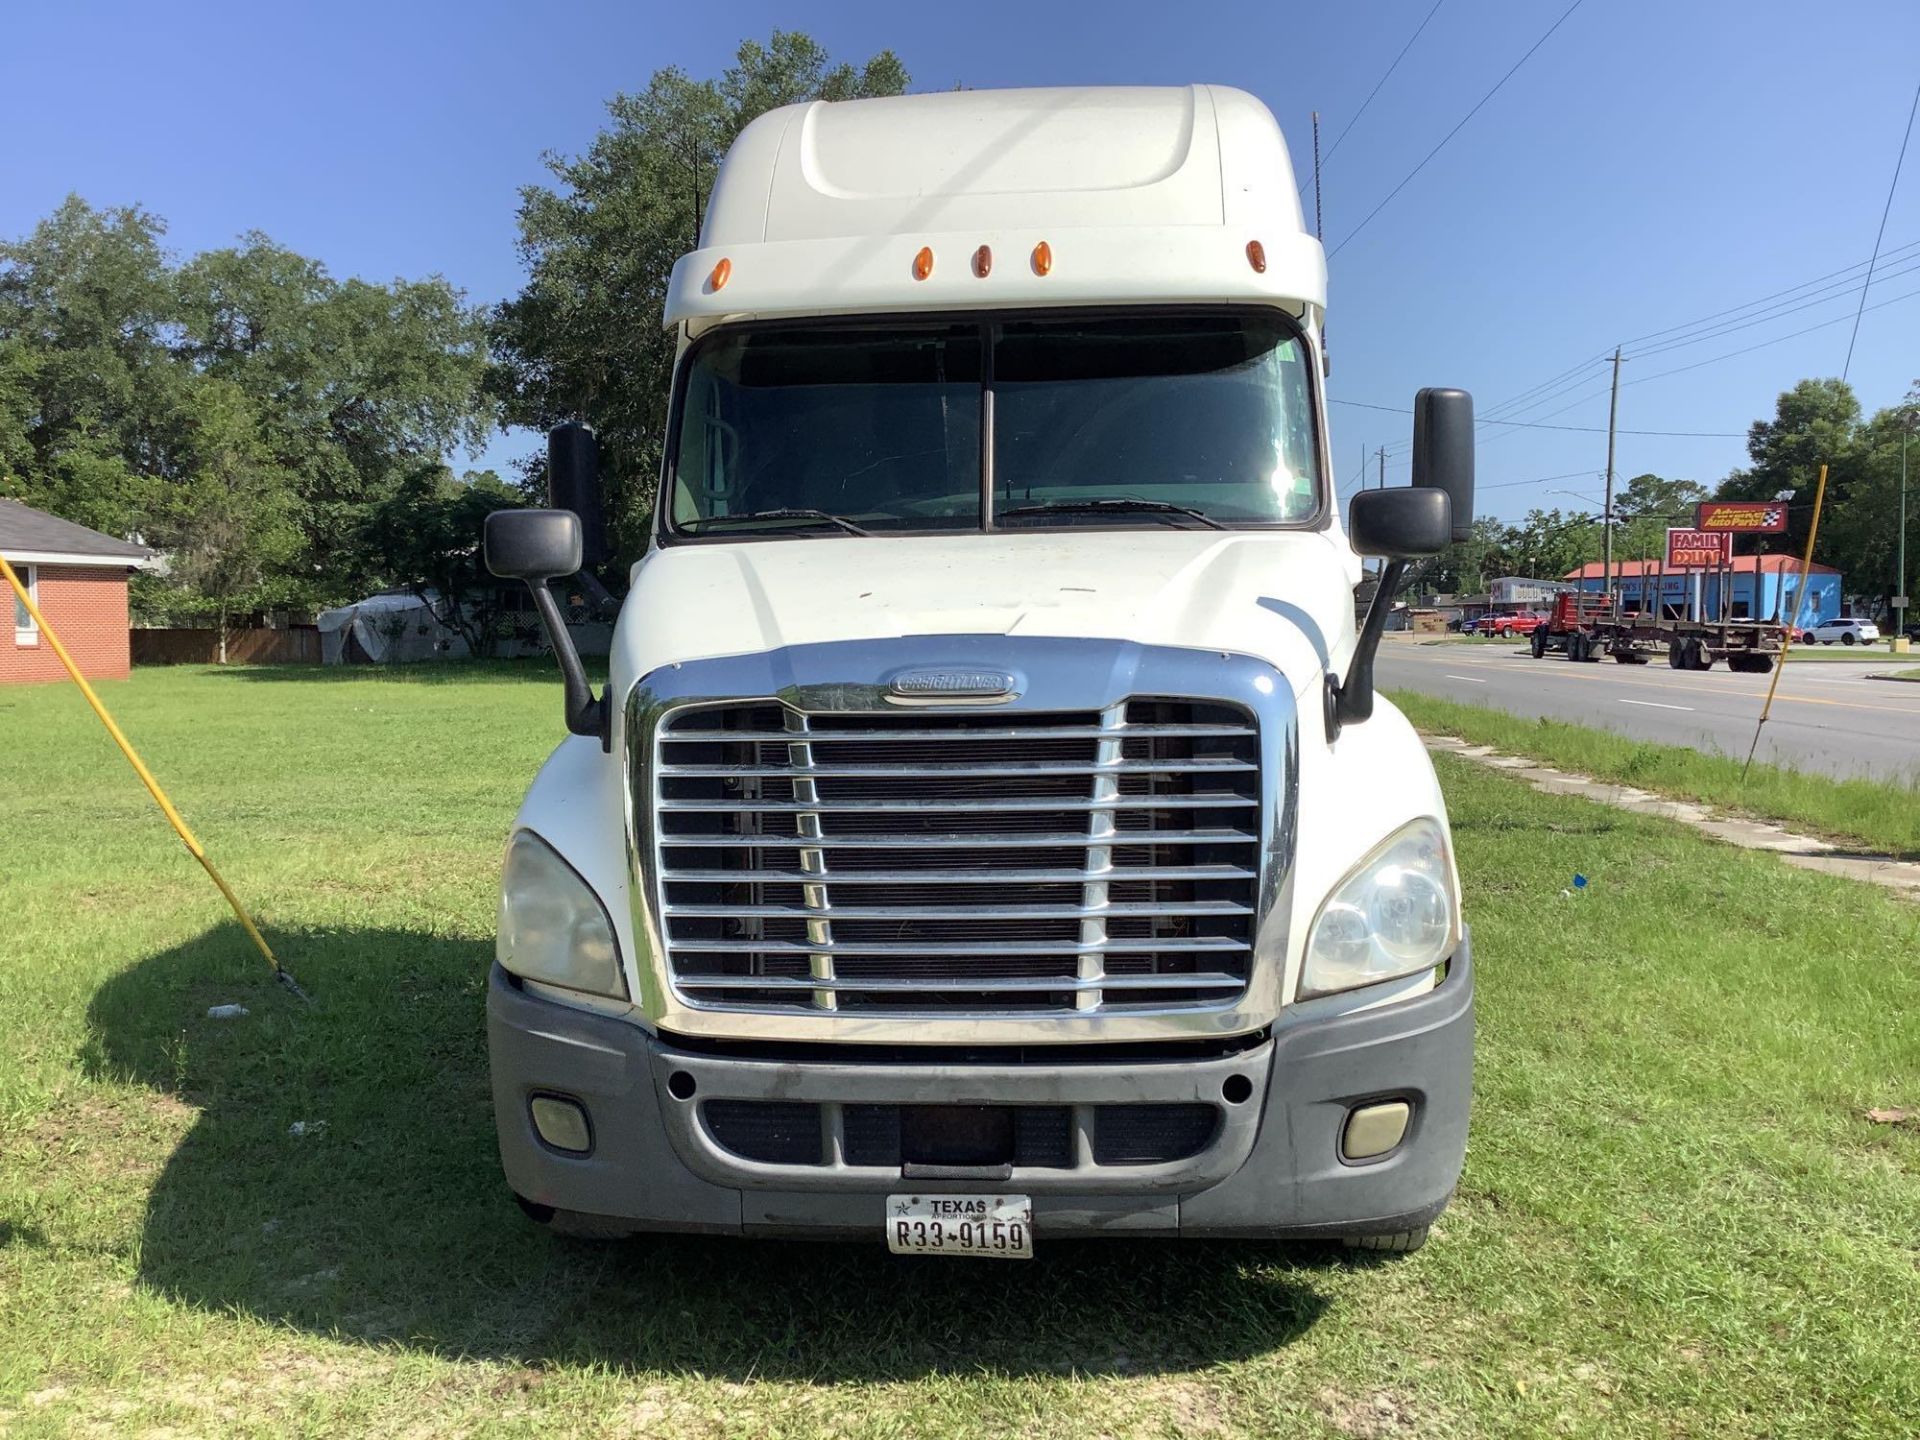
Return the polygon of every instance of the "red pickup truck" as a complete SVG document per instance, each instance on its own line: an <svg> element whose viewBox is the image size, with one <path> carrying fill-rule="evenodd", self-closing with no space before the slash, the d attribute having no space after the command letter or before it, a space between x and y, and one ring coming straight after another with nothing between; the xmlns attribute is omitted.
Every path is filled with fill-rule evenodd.
<svg viewBox="0 0 1920 1440"><path fill-rule="evenodd" d="M1531 611L1495 616L1481 625L1481 631L1499 637L1528 636L1547 619L1545 612Z"/></svg>

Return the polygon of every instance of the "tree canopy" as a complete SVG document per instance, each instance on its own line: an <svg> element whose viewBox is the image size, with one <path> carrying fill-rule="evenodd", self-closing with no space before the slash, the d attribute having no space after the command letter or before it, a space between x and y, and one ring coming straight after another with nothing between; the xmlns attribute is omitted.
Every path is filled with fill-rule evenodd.
<svg viewBox="0 0 1920 1440"><path fill-rule="evenodd" d="M169 556L164 577L142 577L135 598L148 615L227 617L266 606L319 606L412 578L384 571L364 543L367 518L414 473L479 444L497 415L482 383L487 362L483 315L442 277L379 284L331 277L323 265L253 232L236 245L177 260L164 248L165 222L139 207L97 209L73 196L22 240L0 243L0 492L109 533L140 538Z"/></svg>
<svg viewBox="0 0 1920 1440"><path fill-rule="evenodd" d="M697 245L708 196L726 149L749 121L771 108L812 99L847 99L903 93L908 73L890 50L857 64L833 61L824 47L802 33L775 31L768 42L744 41L732 66L717 79L695 80L676 67L657 71L642 92L617 95L608 105L610 122L581 157L548 157L556 186L530 186L521 193L518 245L529 276L521 293L498 308L493 319L494 383L509 422L544 430L567 418L586 419L598 431L611 530L616 549L629 560L645 548L649 510L660 461L674 353L674 338L661 328L666 284L674 260ZM527 477L537 488L544 484L539 460Z"/></svg>

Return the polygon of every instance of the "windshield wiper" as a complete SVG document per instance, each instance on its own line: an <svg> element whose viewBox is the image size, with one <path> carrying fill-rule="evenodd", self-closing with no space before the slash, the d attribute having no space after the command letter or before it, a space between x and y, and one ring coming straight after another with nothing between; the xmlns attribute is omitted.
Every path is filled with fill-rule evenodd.
<svg viewBox="0 0 1920 1440"><path fill-rule="evenodd" d="M703 518L692 522L702 530L713 526L765 521L805 521L817 525L831 525L853 535L868 536L872 533L845 517L817 509L801 508L777 508L745 513Z"/></svg>
<svg viewBox="0 0 1920 1440"><path fill-rule="evenodd" d="M1186 517L1208 528L1223 529L1228 527L1199 510L1162 501L1133 498L1110 498L1094 500L1070 500L1027 505L996 513L995 520L1069 513L1142 513Z"/></svg>

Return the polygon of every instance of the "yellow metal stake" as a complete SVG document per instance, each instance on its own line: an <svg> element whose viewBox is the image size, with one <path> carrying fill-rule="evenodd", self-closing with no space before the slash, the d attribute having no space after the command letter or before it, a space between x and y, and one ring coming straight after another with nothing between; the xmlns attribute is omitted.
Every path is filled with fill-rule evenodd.
<svg viewBox="0 0 1920 1440"><path fill-rule="evenodd" d="M45 638L77 687L144 785L190 854L199 862L232 909L244 929L280 981L303 999L310 998L279 962L240 900L226 881L81 672L9 563L0 555L0 571Z"/></svg>
<svg viewBox="0 0 1920 1440"><path fill-rule="evenodd" d="M1827 483L1828 467L1823 461L1819 469L1814 509L1804 553L1795 605L1788 624L1779 661L1774 668L1773 675L1742 773L1743 784L1754 758L1761 730L1767 722L1775 693L1795 637L1799 632L1799 618L1804 607L1813 553ZM1758 607L1760 578L1758 563L1756 559L1755 611Z"/></svg>

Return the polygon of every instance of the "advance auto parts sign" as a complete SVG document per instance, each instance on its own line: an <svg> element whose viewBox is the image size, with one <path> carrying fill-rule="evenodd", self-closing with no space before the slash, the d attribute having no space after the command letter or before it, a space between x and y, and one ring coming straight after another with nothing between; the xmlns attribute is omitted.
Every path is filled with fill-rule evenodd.
<svg viewBox="0 0 1920 1440"><path fill-rule="evenodd" d="M1753 502L1709 501L1700 503L1697 508L1695 528L1699 530L1733 533L1763 534L1782 533L1787 529L1787 505L1783 502Z"/></svg>
<svg viewBox="0 0 1920 1440"><path fill-rule="evenodd" d="M1668 528L1667 533L1666 567L1671 570L1704 569L1717 569L1731 561L1733 536L1730 532L1695 529Z"/></svg>

